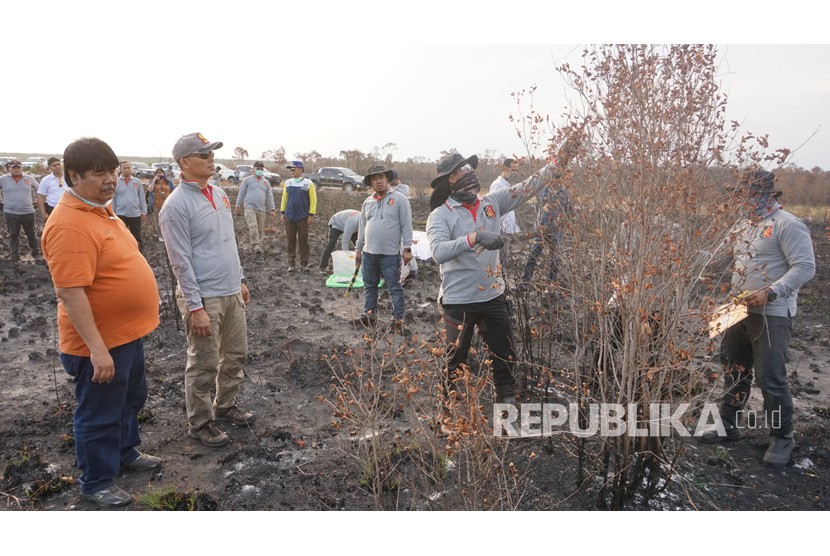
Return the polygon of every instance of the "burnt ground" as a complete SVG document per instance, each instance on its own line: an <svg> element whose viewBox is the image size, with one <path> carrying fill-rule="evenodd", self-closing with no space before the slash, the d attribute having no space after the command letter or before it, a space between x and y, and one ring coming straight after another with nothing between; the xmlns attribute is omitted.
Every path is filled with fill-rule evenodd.
<svg viewBox="0 0 830 556"><path fill-rule="evenodd" d="M169 301L172 284L163 246L150 226L145 226L146 255L157 276L162 297L162 325L146 339L149 398L142 416L142 450L163 457L163 468L157 473L123 473L116 482L137 497L128 510L148 509L144 494L165 492L175 509L266 510L461 509L471 507L471 492L453 485L455 462L439 453L445 440L429 433L429 401L392 411L380 428L395 463L415 478L421 468L430 480L383 483L378 498L372 495L365 465L355 464L355 437L374 438L352 424L336 420L331 404L332 362L326 359L335 352L357 368L366 363L369 343L398 354L397 370L423 368L440 319L435 304L439 279L436 264L421 260L419 276L406 285L410 336L396 336L387 344L348 323L361 312L361 293L345 298L342 289L327 289L318 271L305 274L286 273L283 234L275 224L268 229L266 254L241 253L253 300L248 309L250 355L239 404L256 412L259 420L249 428L227 427L233 443L219 449L208 449L188 438L182 393L186 338ZM7 510L97 509L79 498L72 434L73 388L58 359L55 298L47 268L33 262L9 263L6 230L0 231L0 393L0 458L4 472L0 486L0 508ZM830 501L830 340L827 308L830 304L830 239L822 223L811 223L817 252L818 275L802 290L789 367L796 399L796 437L799 445L789 466L778 470L762 467L765 431L751 431L745 439L725 449L685 441L681 461L666 490L649 501L634 498L626 509L826 509ZM573 438L566 436L500 443L496 451L516 467L522 486L515 497L475 506L532 510L578 510L595 508L597 480L590 478L578 485ZM320 217L312 228L312 262L315 269L323 247L328 216L342 208L357 207L364 197L325 191L320 194ZM416 229L424 229L429 201L422 195L413 200ZM424 468L425 453L439 454L436 465ZM382 295L381 317L389 316L389 300ZM532 217L528 207L519 219L527 229ZM244 221L237 219L240 242L245 243ZM528 244L518 244L513 257L521 259Z"/></svg>

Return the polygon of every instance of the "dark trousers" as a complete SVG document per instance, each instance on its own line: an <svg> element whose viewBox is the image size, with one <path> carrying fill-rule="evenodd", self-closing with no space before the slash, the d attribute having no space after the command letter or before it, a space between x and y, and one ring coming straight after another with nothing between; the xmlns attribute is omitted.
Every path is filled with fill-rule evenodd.
<svg viewBox="0 0 830 556"><path fill-rule="evenodd" d="M110 383L92 382L94 370L90 357L71 355L61 353L60 358L66 372L74 378L77 406L74 415L74 430L77 464L81 471L80 484L82 493L91 494L110 487L122 466L132 463L140 455L136 448L141 443L137 416L147 397L143 338L109 350L115 366L115 376Z"/></svg>
<svg viewBox="0 0 830 556"><path fill-rule="evenodd" d="M550 259L547 279L549 283L556 281L560 262L559 251L559 245L561 242L561 234L537 234L534 239L532 246L525 265L522 282L527 283L531 282L539 259L545 247L548 249Z"/></svg>
<svg viewBox="0 0 830 556"><path fill-rule="evenodd" d="M448 346L447 355L449 359L447 371L448 379L444 387L452 389L451 379L454 371L467 362L468 355L471 345L474 329L477 325L493 360L492 367L494 385L497 393L514 393L516 382L512 373L515 357L511 322L505 295L503 294L487 302L467 304L442 304Z"/></svg>
<svg viewBox="0 0 830 556"><path fill-rule="evenodd" d="M133 236L136 240L138 244L139 249L143 251L143 243L141 237L141 217L129 217L125 216L117 215L127 226L129 230Z"/></svg>
<svg viewBox="0 0 830 556"><path fill-rule="evenodd" d="M44 203L45 210L47 214L51 214L55 207L48 204L49 203Z"/></svg>
<svg viewBox="0 0 830 556"><path fill-rule="evenodd" d="M296 259L297 243L299 243L300 257L300 262L303 267L309 263L308 223L308 219L304 218L296 222L286 221L287 247L289 266L295 266Z"/></svg>
<svg viewBox="0 0 830 556"><path fill-rule="evenodd" d="M786 436L792 433L793 404L786 371L787 348L792 335L792 317L777 317L751 313L748 317L725 331L721 347L721 361L724 367L724 395L721 405L721 411L733 415L738 409L743 409L749 397L754 372L755 380L762 391L767 422L770 426L770 434L774 436ZM772 411L780 411L780 423L772 418Z"/></svg>
<svg viewBox="0 0 830 556"><path fill-rule="evenodd" d="M323 253L320 265L321 269L327 268L330 257L344 231L342 231L329 225L329 230L328 241ZM351 242L356 245L357 239L357 233L352 234Z"/></svg>
<svg viewBox="0 0 830 556"><path fill-rule="evenodd" d="M35 227L35 217L34 213L20 215L16 214L4 213L5 220L9 234L9 244L12 260L19 260L19 238L21 227L27 237L32 256L39 257L39 250L37 237Z"/></svg>

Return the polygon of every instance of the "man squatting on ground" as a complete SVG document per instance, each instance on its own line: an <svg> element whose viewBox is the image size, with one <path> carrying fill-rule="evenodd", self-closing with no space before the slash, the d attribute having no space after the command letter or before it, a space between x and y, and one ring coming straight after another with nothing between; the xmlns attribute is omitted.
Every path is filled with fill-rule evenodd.
<svg viewBox="0 0 830 556"><path fill-rule="evenodd" d="M210 143L200 132L181 136L173 148L173 157L182 169L180 183L159 212L159 221L163 237L177 282L177 304L184 317L188 347L185 374L185 398L190 436L211 447L225 445L230 441L229 436L217 426L215 419L242 426L255 422L254 414L236 407L236 397L244 377L243 367L247 356L247 331L244 305L250 300L240 262L234 231L231 204L223 188L207 184L214 171L214 150L224 146L221 142ZM215 386L216 398L211 402L211 389Z"/></svg>
<svg viewBox="0 0 830 556"><path fill-rule="evenodd" d="M254 173L245 178L239 188L236 204L236 215L244 208L244 218L248 228L251 247L259 254L262 250L262 239L264 235L264 227L266 216L270 213L275 219L276 213L273 192L270 182L264 177L264 165L260 160L253 164Z"/></svg>
<svg viewBox="0 0 830 556"><path fill-rule="evenodd" d="M49 216L57 205L65 190L65 184L63 176L63 168L60 160L56 157L52 157L48 159L47 164L51 173L42 178L37 190L37 201L43 222L47 221Z"/></svg>
<svg viewBox="0 0 830 556"><path fill-rule="evenodd" d="M393 306L392 325L393 331L404 331L405 297L403 288L400 282L401 260L400 248L403 244L403 262L408 265L412 258L412 215L409 200L400 193L391 191L389 181L392 173L381 166L371 166L363 182L371 186L375 192L363 202L358 230L358 240L355 252L356 263L363 265L362 275L364 284L364 305L363 314L354 322L368 326L375 326L377 318L378 285L382 275L391 297Z"/></svg>
<svg viewBox="0 0 830 556"><path fill-rule="evenodd" d="M329 229L328 240L323 253L320 265L321 272L327 273L329 259L338 240L342 235L341 250L346 251L350 251L350 242L357 243L358 235L358 230L361 212L353 209L347 209L338 212L333 215L328 222Z"/></svg>
<svg viewBox="0 0 830 556"><path fill-rule="evenodd" d="M438 299L443 309L449 360L442 386L444 395L454 388L453 379L454 371L467 361L474 328L478 327L493 358L493 381L495 389L494 403L515 403L516 384L512 371L515 356L510 316L505 295L505 286L501 276L499 251L505 243L500 234L500 217L520 206L562 175L560 166L552 162L528 179L512 187L479 196L480 184L475 172L479 158L474 155L466 159L457 152L440 159L438 166L438 176L432 183L433 192L430 201L431 211L427 223L427 233L434 259L440 266L441 283ZM560 152L560 164L564 167L570 157L566 148ZM478 245L485 249L480 254L475 251Z"/></svg>
<svg viewBox="0 0 830 556"><path fill-rule="evenodd" d="M0 203L9 234L10 257L12 261L19 261L19 235L22 228L27 237L32 256L37 259L40 254L35 225L34 196L38 183L32 176L22 173L22 163L18 160L11 160L5 164L9 173L0 177Z"/></svg>
<svg viewBox="0 0 830 556"><path fill-rule="evenodd" d="M792 333L799 289L815 275L815 257L809 230L801 220L783 209L777 199L781 192L773 192L775 175L765 170L755 170L741 179L747 190L746 197L749 210L749 219L738 225L732 247L735 268L732 278L733 293L755 292L745 300L749 316L725 331L721 346L721 361L724 367L724 392L719 411L726 436L721 436L716 427L704 432L700 439L705 442L735 441L741 437L736 413L745 407L750 394L754 368L756 381L762 392L770 437L769 445L763 457L763 464L778 467L786 465L795 446L792 421L793 405L786 369L787 349ZM772 420L773 411L780 412L780 424Z"/></svg>
<svg viewBox="0 0 830 556"><path fill-rule="evenodd" d="M294 160L286 167L291 173L291 177L284 182L281 203L281 221L286 225L288 264L287 271L292 272L296 267L296 255L297 243L299 239L300 261L302 270L309 271L309 247L308 238L309 228L313 223L314 216L316 212L316 193L314 183L309 179L303 177L304 166L302 162Z"/></svg>
<svg viewBox="0 0 830 556"><path fill-rule="evenodd" d="M140 453L137 448L141 442L137 417L147 398L143 337L159 326L158 289L154 274L124 222L117 218L110 206L116 187L118 160L110 146L97 138L84 138L71 143L64 152L67 189L45 225L42 244L59 303L57 313L61 361L66 372L73 377L77 402L74 418L74 433L77 464L81 471L79 483L82 497L104 507L128 505L132 499L129 493L114 485L114 479L122 469L149 470L161 466L160 458Z"/></svg>
<svg viewBox="0 0 830 556"><path fill-rule="evenodd" d="M141 237L141 226L147 217L147 209L145 192L141 181L137 178L132 176L132 164L123 160L120 164L121 175L118 179L117 187L112 204L116 215L123 220L138 243L139 249L143 251L143 243Z"/></svg>

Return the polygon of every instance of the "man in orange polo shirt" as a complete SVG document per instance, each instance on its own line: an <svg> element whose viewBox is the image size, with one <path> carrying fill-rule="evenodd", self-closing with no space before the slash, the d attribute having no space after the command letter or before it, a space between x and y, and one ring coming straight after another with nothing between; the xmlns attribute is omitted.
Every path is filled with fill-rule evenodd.
<svg viewBox="0 0 830 556"><path fill-rule="evenodd" d="M118 159L108 144L96 138L84 138L71 143L64 152L65 176L68 188L47 221L42 238L42 245L58 298L58 321L61 360L66 372L74 378L77 406L74 416L74 435L82 498L104 507L124 506L132 501L130 494L114 485L114 479L121 469L150 470L160 467L160 458L138 452L137 446L141 443L137 417L147 398L143 338L159 325L157 284L153 272L139 251L137 243L124 223L116 217L110 205L116 188Z"/></svg>

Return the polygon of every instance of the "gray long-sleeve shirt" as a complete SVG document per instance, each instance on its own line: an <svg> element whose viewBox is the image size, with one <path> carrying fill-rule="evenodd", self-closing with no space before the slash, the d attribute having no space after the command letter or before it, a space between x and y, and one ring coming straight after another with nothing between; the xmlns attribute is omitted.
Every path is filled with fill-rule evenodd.
<svg viewBox="0 0 830 556"><path fill-rule="evenodd" d="M750 313L761 313L771 316L796 316L798 290L814 276L816 267L813 247L809 229L801 220L780 208L759 222L745 222L739 227L736 241L733 246L735 271L732 278L733 289L736 293L742 291L756 291L771 285L778 298L762 307L749 308Z"/></svg>
<svg viewBox="0 0 830 556"><path fill-rule="evenodd" d="M352 235L358 231L361 211L351 209L347 209L338 212L333 215L328 222L328 225L335 229L339 230L343 233L341 237L341 250L349 250L349 244Z"/></svg>
<svg viewBox="0 0 830 556"><path fill-rule="evenodd" d="M179 186L170 195L159 213L159 222L171 265L188 307L192 311L203 307L202 298L227 296L240 293L243 275L234 230L230 201L222 188L212 185L212 203L196 183L182 180Z"/></svg>
<svg viewBox="0 0 830 556"><path fill-rule="evenodd" d="M438 297L442 304L465 304L489 301L504 293L504 283L498 270L500 262L499 250L484 250L478 255L468 240L468 234L482 230L499 234L501 216L517 208L537 194L540 189L560 176L557 165L549 164L526 180L511 187L479 196L477 205L472 212L463 204L450 198L442 205L431 212L427 222L427 233L434 260L440 265L441 285Z"/></svg>
<svg viewBox="0 0 830 556"><path fill-rule="evenodd" d="M141 181L134 177L130 178L129 182L119 176L112 204L115 214L119 216L132 217L137 217L146 214L147 210L145 192Z"/></svg>
<svg viewBox="0 0 830 556"><path fill-rule="evenodd" d="M267 212L275 210L275 205L272 188L269 181L263 177L259 177L254 174L245 178L240 185L236 205L237 207L242 206L252 209L259 212Z"/></svg>
<svg viewBox="0 0 830 556"><path fill-rule="evenodd" d="M9 173L0 177L0 200L4 205L3 212L9 214L20 215L31 214L35 213L33 204L35 200L34 194L38 186L37 181L31 176L24 173L19 181L15 181Z"/></svg>
<svg viewBox="0 0 830 556"><path fill-rule="evenodd" d="M362 205L358 229L358 240L356 246L356 252L365 252L375 255L399 255L402 243L404 248L411 248L412 240L412 220L411 207L408 199L400 193L389 190L384 196L379 198L376 194L369 196Z"/></svg>

